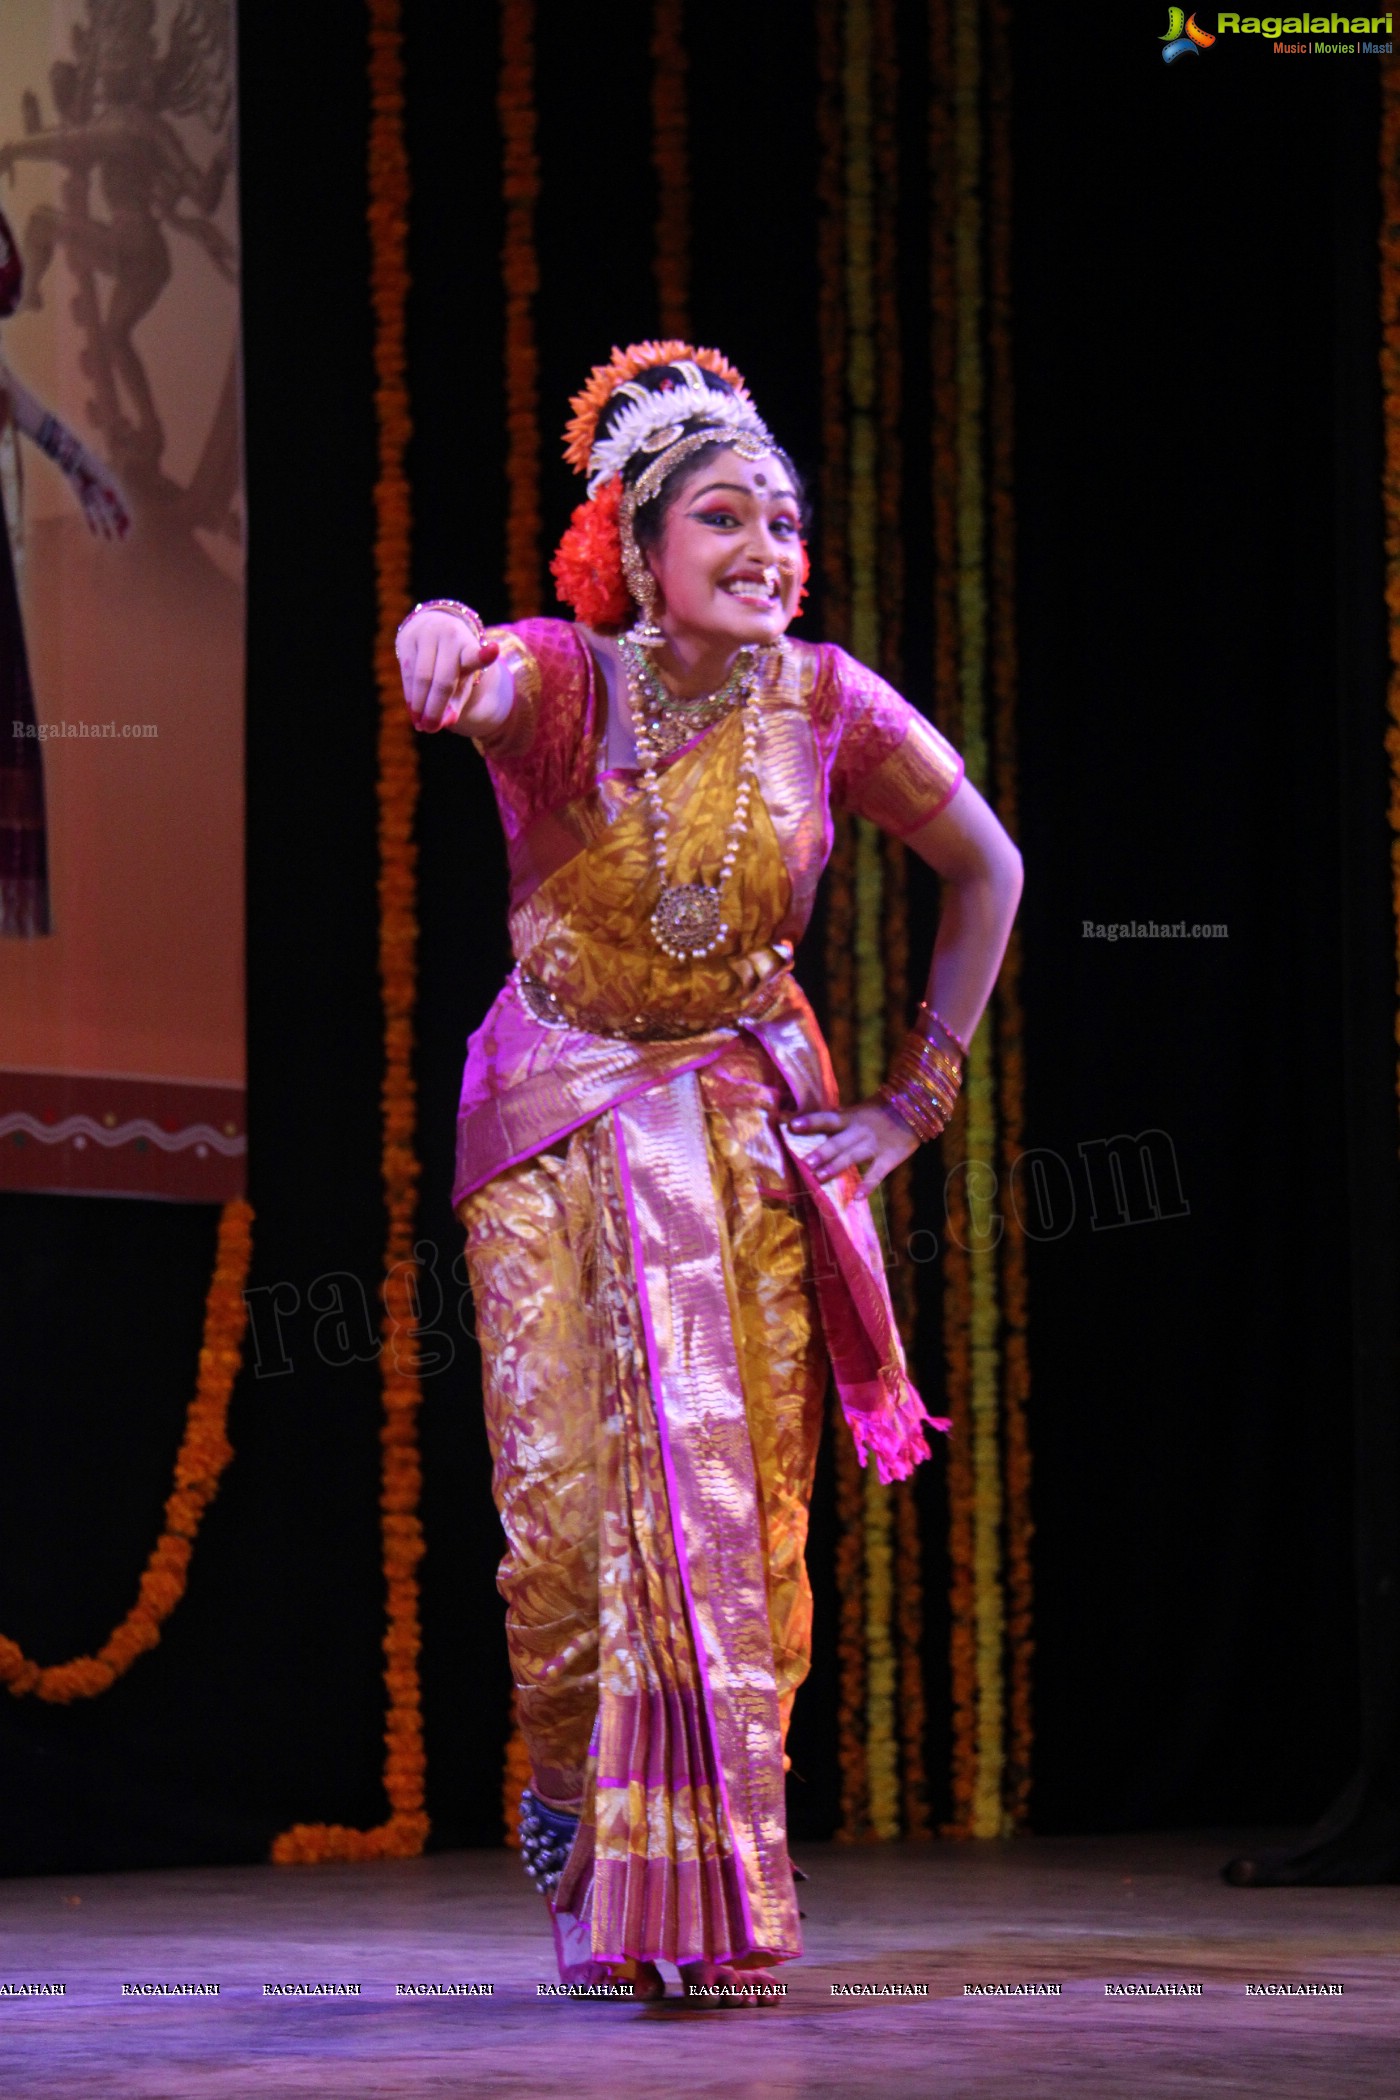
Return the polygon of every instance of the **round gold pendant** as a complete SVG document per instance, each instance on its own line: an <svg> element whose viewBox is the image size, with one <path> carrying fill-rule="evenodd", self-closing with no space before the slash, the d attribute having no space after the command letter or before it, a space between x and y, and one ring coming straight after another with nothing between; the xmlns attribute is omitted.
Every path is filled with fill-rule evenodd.
<svg viewBox="0 0 1400 2100"><path fill-rule="evenodd" d="M658 943L665 951L678 959L690 959L714 948L727 930L721 918L719 891L707 885L695 883L664 888L650 923Z"/></svg>

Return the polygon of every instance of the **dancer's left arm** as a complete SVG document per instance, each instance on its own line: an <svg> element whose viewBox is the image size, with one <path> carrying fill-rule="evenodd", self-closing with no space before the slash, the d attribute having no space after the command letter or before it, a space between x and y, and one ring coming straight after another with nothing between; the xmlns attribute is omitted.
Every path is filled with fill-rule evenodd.
<svg viewBox="0 0 1400 2100"><path fill-rule="evenodd" d="M1022 891L1023 869L1019 851L979 791L965 778L940 812L905 838L909 847L943 879L942 906L928 982L927 1002L963 1042L969 1044L995 985ZM850 1167L862 1170L861 1193L868 1194L917 1147L917 1140L897 1115L874 1099L836 1110L811 1112L791 1118L790 1127L797 1132L826 1133L827 1141L809 1156L808 1166L824 1182Z"/></svg>

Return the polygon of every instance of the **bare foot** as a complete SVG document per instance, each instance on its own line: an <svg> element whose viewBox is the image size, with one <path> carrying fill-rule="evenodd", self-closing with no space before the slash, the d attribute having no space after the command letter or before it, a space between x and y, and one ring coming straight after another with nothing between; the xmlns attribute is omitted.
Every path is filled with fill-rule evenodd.
<svg viewBox="0 0 1400 2100"><path fill-rule="evenodd" d="M778 2001L772 1971L762 1969L739 1969L728 1964L709 1962L693 1962L679 1966L684 1995L699 2002L740 2004Z"/></svg>
<svg viewBox="0 0 1400 2100"><path fill-rule="evenodd" d="M632 1998L639 2002L654 2002L665 1997L665 1983L652 1962L632 1960L612 1964L596 1960L592 1957L590 1929L571 1914L556 1910L551 1898L545 1897L553 1932L560 1981L567 1986L592 1990L605 1985L630 1984Z"/></svg>

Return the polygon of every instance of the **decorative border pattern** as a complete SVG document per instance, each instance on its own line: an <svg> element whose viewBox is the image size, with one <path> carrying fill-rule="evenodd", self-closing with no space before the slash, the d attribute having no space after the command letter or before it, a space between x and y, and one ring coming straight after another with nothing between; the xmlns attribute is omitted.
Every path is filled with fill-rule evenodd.
<svg viewBox="0 0 1400 2100"><path fill-rule="evenodd" d="M94 1074L0 1071L0 1187L41 1193L134 1195L168 1200L223 1203L244 1194L247 1150L246 1106L243 1088Z"/></svg>
<svg viewBox="0 0 1400 2100"><path fill-rule="evenodd" d="M211 1150L226 1158L241 1157L247 1152L246 1137L228 1137L207 1123L196 1123L170 1133L146 1118L137 1118L109 1128L84 1114L70 1115L57 1124L46 1124L23 1111L0 1117L0 1140L18 1134L45 1145L73 1144L83 1148L89 1141L107 1149L142 1141L170 1154L193 1148L200 1158Z"/></svg>

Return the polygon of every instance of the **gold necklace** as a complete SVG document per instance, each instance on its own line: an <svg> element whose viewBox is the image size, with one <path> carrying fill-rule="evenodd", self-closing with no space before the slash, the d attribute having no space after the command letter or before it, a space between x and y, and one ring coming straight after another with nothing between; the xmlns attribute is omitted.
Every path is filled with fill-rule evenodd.
<svg viewBox="0 0 1400 2100"><path fill-rule="evenodd" d="M665 686L654 663L630 633L620 637L628 669L629 689L635 697L640 686L642 704L632 710L636 718L644 715L659 756L664 760L740 704L743 689L752 676L755 645L741 647L727 676L716 690L689 698L673 694Z"/></svg>
<svg viewBox="0 0 1400 2100"><path fill-rule="evenodd" d="M745 833L755 776L757 714L751 703L757 683L756 646L742 648L727 678L714 693L683 702L666 693L656 669L628 634L621 637L619 645L627 671L642 788L647 803L660 896L649 922L658 946L676 961L699 960L720 950L732 930L722 916L722 901ZM743 738L733 811L716 881L675 885L668 882L669 818L661 792L658 771L661 760L737 706L744 715Z"/></svg>

